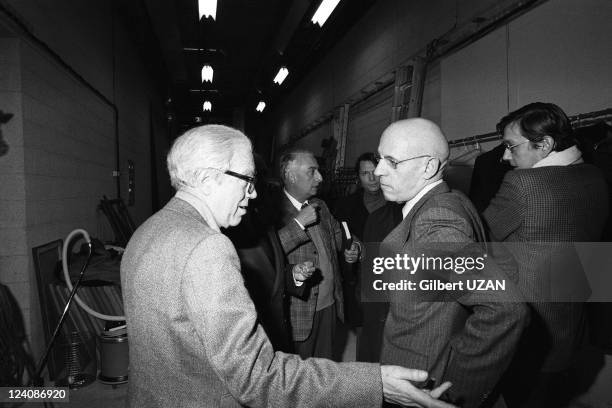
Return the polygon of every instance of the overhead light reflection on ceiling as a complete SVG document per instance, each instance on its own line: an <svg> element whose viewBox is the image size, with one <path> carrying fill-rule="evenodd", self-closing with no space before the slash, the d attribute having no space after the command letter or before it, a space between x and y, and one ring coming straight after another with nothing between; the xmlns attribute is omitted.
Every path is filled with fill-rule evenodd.
<svg viewBox="0 0 612 408"><path fill-rule="evenodd" d="M201 20L203 16L208 17L212 17L213 20L216 20L217 0L198 0L199 18Z"/></svg>
<svg viewBox="0 0 612 408"><path fill-rule="evenodd" d="M257 104L256 111L261 112L265 109L266 105L265 102L261 101Z"/></svg>
<svg viewBox="0 0 612 408"><path fill-rule="evenodd" d="M320 26L324 26L323 25L334 10L340 1L341 0L323 0L322 2L314 14L312 18L312 22Z"/></svg>
<svg viewBox="0 0 612 408"><path fill-rule="evenodd" d="M278 85L282 84L282 83L288 75L289 73L288 69L285 67L281 67L275 77L273 81L275 83L280 84Z"/></svg>
<svg viewBox="0 0 612 408"><path fill-rule="evenodd" d="M204 65L202 68L201 74L202 82L211 82L212 84L213 78L213 68L209 65Z"/></svg>

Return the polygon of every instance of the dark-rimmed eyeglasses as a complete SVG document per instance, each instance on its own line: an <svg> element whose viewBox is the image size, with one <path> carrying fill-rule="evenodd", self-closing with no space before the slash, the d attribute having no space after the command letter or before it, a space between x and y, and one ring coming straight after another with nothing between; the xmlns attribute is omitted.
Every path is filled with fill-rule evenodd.
<svg viewBox="0 0 612 408"><path fill-rule="evenodd" d="M381 155L376 153L375 157L377 161L377 163L383 160L393 169L397 169L397 166L402 163L412 160L420 158L424 158L426 157L433 158L433 156L429 155L421 155L401 160L396 160L390 157Z"/></svg>
<svg viewBox="0 0 612 408"><path fill-rule="evenodd" d="M223 173L242 180L247 182L247 191L250 195L251 194L255 191L256 177L253 177L249 176L229 170L224 170L226 171L222 171Z"/></svg>

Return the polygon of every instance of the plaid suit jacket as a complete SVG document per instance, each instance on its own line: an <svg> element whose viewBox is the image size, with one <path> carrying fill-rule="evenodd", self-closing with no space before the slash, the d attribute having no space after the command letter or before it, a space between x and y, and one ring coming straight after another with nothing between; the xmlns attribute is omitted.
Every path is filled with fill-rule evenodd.
<svg viewBox="0 0 612 408"><path fill-rule="evenodd" d="M497 194L483 214L485 221L488 226L492 240L523 244L507 246L517 265L519 277L519 288L525 295L542 324L548 338L544 339L547 355L542 367L542 371L559 371L567 368L584 329L584 304L577 302L572 303L550 302L544 301L553 284L559 282L561 270L570 289L587 285L582 273L582 266L571 243L599 241L608 215L608 195L606 182L598 168L589 164L580 164L567 166L554 166L526 169L517 169L507 173ZM541 295L543 302L535 302ZM588 291L588 286L580 292Z"/></svg>
<svg viewBox="0 0 612 408"><path fill-rule="evenodd" d="M299 211L295 208L282 191L279 198L280 204L279 212L280 218L279 237L289 263L295 264L315 259L318 255L314 244L310 239L306 231L302 230L294 220ZM319 204L319 222L308 227L307 231L318 231L326 245L327 254L333 267L334 285L334 297L338 318L343 322L344 316L341 277L338 260L338 253L342 247L342 229L337 220L333 217L324 201L313 197L309 202ZM314 316L317 304L319 289L317 284L306 281L307 288L302 298L290 296L290 318L293 341L303 341L308 338L312 330Z"/></svg>
<svg viewBox="0 0 612 408"><path fill-rule="evenodd" d="M426 370L437 385L444 381L451 381L453 385L443 398L464 408L480 407L496 399L495 386L508 365L528 319L527 310L514 286L509 284L504 292L482 292L466 290L448 297L442 292L434 300L414 292L400 292L401 298L391 302L384 331L381 358L382 364L396 364ZM382 245L392 247L399 252L415 257L421 256L421 249L439 245L443 247L470 245L484 240L484 229L475 208L462 193L450 190L446 183L442 183L423 196L404 219L384 240ZM487 262L486 275L509 279L494 264Z"/></svg>

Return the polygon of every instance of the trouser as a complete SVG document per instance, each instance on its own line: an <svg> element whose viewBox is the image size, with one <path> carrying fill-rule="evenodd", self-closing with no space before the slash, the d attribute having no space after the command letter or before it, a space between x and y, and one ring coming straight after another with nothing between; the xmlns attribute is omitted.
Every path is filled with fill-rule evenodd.
<svg viewBox="0 0 612 408"><path fill-rule="evenodd" d="M294 341L295 352L305 359L311 357L318 357L322 358L333 359L334 349L334 340L336 333L336 308L334 303L332 305L315 312L313 320L313 326L309 337L303 341Z"/></svg>

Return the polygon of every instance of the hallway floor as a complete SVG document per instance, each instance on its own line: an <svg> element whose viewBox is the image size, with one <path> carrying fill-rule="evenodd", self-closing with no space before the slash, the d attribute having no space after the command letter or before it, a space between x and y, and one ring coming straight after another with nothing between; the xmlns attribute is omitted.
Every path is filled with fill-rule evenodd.
<svg viewBox="0 0 612 408"><path fill-rule="evenodd" d="M124 408L127 394L127 384L119 385L115 388L97 381L81 389L70 391L70 403L61 403L61 407L70 408ZM608 408L612 407L612 394L609 386L612 382L612 356L605 356L604 368L598 373L597 378L586 393L575 399L567 408ZM345 339L344 347L342 351L342 362L355 361L356 349L356 336L354 332L341 328L340 333ZM27 407L42 407L44 404L27 404Z"/></svg>

